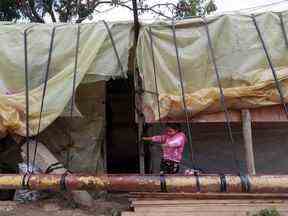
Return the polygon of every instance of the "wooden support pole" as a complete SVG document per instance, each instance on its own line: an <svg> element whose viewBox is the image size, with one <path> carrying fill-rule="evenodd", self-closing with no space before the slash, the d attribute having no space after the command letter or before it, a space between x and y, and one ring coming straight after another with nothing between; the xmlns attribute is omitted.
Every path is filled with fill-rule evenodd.
<svg viewBox="0 0 288 216"><path fill-rule="evenodd" d="M104 138L102 143L102 147L103 161L103 172L106 173L107 173L108 169L107 171L107 149L106 134L107 131L106 124L105 122L104 134ZM105 120L106 121L106 117Z"/></svg>
<svg viewBox="0 0 288 216"><path fill-rule="evenodd" d="M137 92L142 90L141 78L140 78L138 69L136 66L136 59L135 61L136 55L136 50L138 39L140 27L138 16L138 11L137 0L132 0L133 11L134 21L134 44L133 48L134 64L134 75L135 89ZM137 111L138 129L138 144L139 164L139 170L140 174L144 174L145 172L145 156L143 143L142 138L143 131L144 117L138 112ZM136 93L136 100L138 104L139 102L140 107L136 105L138 107L138 111L142 112L142 94Z"/></svg>
<svg viewBox="0 0 288 216"><path fill-rule="evenodd" d="M142 118L140 119L139 117L138 122L139 120L138 133L138 143L139 159L139 166L140 174L145 174L145 156L144 147L142 139L143 129L143 122Z"/></svg>
<svg viewBox="0 0 288 216"><path fill-rule="evenodd" d="M245 153L246 165L247 169L247 173L250 175L255 175L256 173L255 169L254 154L253 148L252 129L252 124L250 112L248 109L243 109L245 110L241 110L242 120L242 126L244 142Z"/></svg>
<svg viewBox="0 0 288 216"><path fill-rule="evenodd" d="M104 116L104 124L103 128L104 130L102 135L103 139L102 146L103 162L103 172L106 173L108 172L107 165L107 112L106 114L107 110L105 107ZM104 87L105 91L104 92L105 96L102 98L106 100L102 102L104 103L106 108L107 106L107 84L108 83L104 82Z"/></svg>

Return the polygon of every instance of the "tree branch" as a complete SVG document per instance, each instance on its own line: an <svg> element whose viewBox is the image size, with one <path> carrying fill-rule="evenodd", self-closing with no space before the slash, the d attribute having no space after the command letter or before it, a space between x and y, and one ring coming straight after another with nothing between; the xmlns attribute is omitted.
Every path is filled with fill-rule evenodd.
<svg viewBox="0 0 288 216"><path fill-rule="evenodd" d="M30 9L32 16L33 14L33 17L31 21L35 22L44 23L44 22L43 18L39 16L39 15L35 9L34 5L34 1L32 0L28 0L28 4L27 6L29 7L29 11Z"/></svg>
<svg viewBox="0 0 288 216"><path fill-rule="evenodd" d="M53 0L45 2L47 3L43 5L44 11L50 15L52 22L58 22L55 15L55 11L59 14L59 18L61 22L69 22L74 17L78 17L75 23L80 23L96 11L96 8L101 5L111 5L111 9L117 7L122 7L126 8L131 11L133 11L131 4L131 0L123 0L125 1L117 0L86 0L86 3L82 3L78 0L67 0L60 3L55 3L56 0ZM156 14L167 19L171 19L173 16L175 11L177 11L178 5L168 2L164 3L155 4L149 7L144 5L137 8L139 12L140 11L144 12L149 11L154 14ZM20 7L20 9L24 15L28 18L33 22L37 22L44 23L43 17L38 13L37 8L35 8L34 0L22 0ZM169 10L169 14L172 13L171 17L163 12L163 7L165 7ZM101 13L104 11L100 12L99 9L97 12Z"/></svg>
<svg viewBox="0 0 288 216"><path fill-rule="evenodd" d="M173 17L170 17L159 11L153 8L159 7L163 7L164 6L169 8L169 9L173 8L172 11L175 10L176 10L177 7L178 6L172 3L160 3L158 4L153 5L150 7L139 7L138 10L141 11L150 11L161 16L167 18L165 19L170 19ZM115 4L115 2L113 1L103 1L93 0L92 2L88 1L90 6L91 3L93 11L95 11L95 8L103 4ZM132 11L133 11L133 8L130 6L126 4L131 1L128 0L124 2L120 2L115 5L114 6L114 7L118 7L118 6L126 8ZM86 16L79 18L76 22L76 23L80 23L87 18L90 14Z"/></svg>
<svg viewBox="0 0 288 216"><path fill-rule="evenodd" d="M50 4L46 3L48 4L44 4L45 11L49 14L53 23L56 23L57 22L53 9L53 1L50 1Z"/></svg>
<svg viewBox="0 0 288 216"><path fill-rule="evenodd" d="M50 15L53 23L56 23L57 22L53 9L51 8L52 9L48 12Z"/></svg>

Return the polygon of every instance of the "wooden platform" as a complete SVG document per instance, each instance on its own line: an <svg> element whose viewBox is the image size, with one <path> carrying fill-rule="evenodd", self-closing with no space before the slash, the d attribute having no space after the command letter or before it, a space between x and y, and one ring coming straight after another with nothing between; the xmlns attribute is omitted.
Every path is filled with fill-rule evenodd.
<svg viewBox="0 0 288 216"><path fill-rule="evenodd" d="M122 216L189 216L213 216L217 215L226 216L246 216L252 215L264 209L275 209L282 215L288 215L288 194L226 194L222 193L218 194L198 194L180 193L176 194L154 193L133 193L131 196L131 211L122 212Z"/></svg>

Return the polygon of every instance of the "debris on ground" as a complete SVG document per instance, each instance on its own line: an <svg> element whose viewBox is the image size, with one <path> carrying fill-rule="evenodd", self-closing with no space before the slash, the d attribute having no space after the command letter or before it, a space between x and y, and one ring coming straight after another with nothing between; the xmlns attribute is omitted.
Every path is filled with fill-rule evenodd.
<svg viewBox="0 0 288 216"><path fill-rule="evenodd" d="M107 195L106 199L101 198L94 200L94 204L93 207L87 208L79 206L71 205L70 201L62 198L64 197L58 197L41 200L30 203L23 204L10 201L6 201L0 202L0 216L19 216L17 215L25 216L120 216L122 211L128 210L128 196L124 194L115 195Z"/></svg>

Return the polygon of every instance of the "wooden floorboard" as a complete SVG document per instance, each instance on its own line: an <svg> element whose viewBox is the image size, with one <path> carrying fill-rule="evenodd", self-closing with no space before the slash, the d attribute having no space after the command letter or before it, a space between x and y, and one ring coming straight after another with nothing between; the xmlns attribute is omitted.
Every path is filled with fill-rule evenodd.
<svg viewBox="0 0 288 216"><path fill-rule="evenodd" d="M259 194L245 193L160 193L138 192L134 192L129 195L131 199L135 199L139 200L144 199L144 200L149 199L147 200L156 199L172 200L179 199L192 199L190 200L202 199L206 200L213 199L219 200L220 199L228 199L230 200L235 199L239 200L244 199L244 200L251 199L256 199L260 200L267 199L281 200L288 199L288 194L267 194L263 193Z"/></svg>
<svg viewBox="0 0 288 216"><path fill-rule="evenodd" d="M134 210L123 212L121 216L196 216L232 216L248 216L258 212L264 209L275 209L279 212L281 216L288 216L288 203L287 194L203 194L186 194L181 193L177 194L149 193L133 193L130 195L131 205Z"/></svg>

